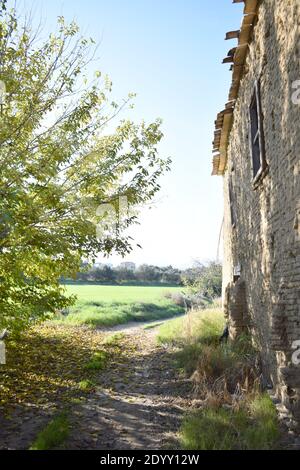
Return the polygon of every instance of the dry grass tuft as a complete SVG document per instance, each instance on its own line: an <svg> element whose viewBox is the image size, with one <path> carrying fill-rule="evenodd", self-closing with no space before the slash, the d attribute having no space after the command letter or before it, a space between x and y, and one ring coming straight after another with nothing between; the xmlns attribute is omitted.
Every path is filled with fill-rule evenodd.
<svg viewBox="0 0 300 470"><path fill-rule="evenodd" d="M199 450L246 449L269 449L275 447L279 434L276 410L269 397L262 393L260 385L260 363L257 352L247 336L240 337L238 341L220 345L219 339L222 333L224 322L223 316L220 310L213 309L199 312L191 312L183 319L179 319L169 322L161 327L158 338L160 343L166 343L176 348L176 355L179 367L184 369L193 382L195 394L201 407L189 414L184 421L180 434L181 445L184 449Z"/></svg>

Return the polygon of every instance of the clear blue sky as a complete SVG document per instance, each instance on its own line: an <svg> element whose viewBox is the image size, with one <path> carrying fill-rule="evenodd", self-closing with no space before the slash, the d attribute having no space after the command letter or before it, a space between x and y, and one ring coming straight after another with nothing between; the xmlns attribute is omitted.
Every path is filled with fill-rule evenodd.
<svg viewBox="0 0 300 470"><path fill-rule="evenodd" d="M241 21L243 4L232 5L232 0L18 0L26 11L31 5L36 17L43 17L46 31L55 27L57 15L63 15L69 20L75 19L85 34L101 42L98 62L94 66L110 76L113 82L113 94L116 98L125 97L130 92L137 92L136 107L128 116L134 119L150 121L158 117L162 117L165 137L161 147L161 154L173 158L172 172L162 179L162 190L153 209L142 212L141 225L133 230L136 241L143 246L143 250L137 250L127 259L138 263L169 264L181 266L189 265L193 259L207 260L216 258L218 237L222 219L222 181L220 177L211 177L212 142L216 113L221 110L227 100L231 76L228 66L220 63L234 43L224 41L226 31L238 29Z"/></svg>

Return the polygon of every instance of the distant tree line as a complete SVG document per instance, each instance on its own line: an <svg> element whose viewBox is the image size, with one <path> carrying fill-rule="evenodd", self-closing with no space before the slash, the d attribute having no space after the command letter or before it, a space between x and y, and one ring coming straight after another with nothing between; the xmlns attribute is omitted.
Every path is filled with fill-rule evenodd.
<svg viewBox="0 0 300 470"><path fill-rule="evenodd" d="M99 266L95 266L90 269L84 267L77 275L76 280L80 281L119 284L156 284L179 285L183 285L182 278L182 271L171 266L161 267L144 264L134 269L130 269L123 266L116 267L112 267L108 265Z"/></svg>
<svg viewBox="0 0 300 470"><path fill-rule="evenodd" d="M113 267L109 265L97 265L90 267L83 262L82 268L76 277L76 281L83 282L94 282L106 284L113 284L120 285L124 284L161 285L170 285L186 287L192 295L199 295L207 299L213 299L221 296L222 288L222 264L215 262L211 262L207 264L203 264L200 262L195 262L193 266L185 270L181 270L172 266L161 267L152 265L144 264L132 269L122 265L118 267ZM71 279L62 279L62 281L67 281Z"/></svg>

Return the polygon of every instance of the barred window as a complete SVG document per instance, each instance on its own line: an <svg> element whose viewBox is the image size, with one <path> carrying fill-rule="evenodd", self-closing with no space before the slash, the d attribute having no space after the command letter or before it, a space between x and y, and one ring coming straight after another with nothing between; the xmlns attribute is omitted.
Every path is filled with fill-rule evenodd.
<svg viewBox="0 0 300 470"><path fill-rule="evenodd" d="M261 107L260 86L260 82L256 81L253 95L250 107L250 146L252 158L252 162L253 174L254 181L257 181L263 173L267 166L265 154L264 140L263 123Z"/></svg>
<svg viewBox="0 0 300 470"><path fill-rule="evenodd" d="M229 184L229 198L230 206L231 224L234 229L236 226L236 217L234 201L234 196L232 182L231 178L230 177Z"/></svg>

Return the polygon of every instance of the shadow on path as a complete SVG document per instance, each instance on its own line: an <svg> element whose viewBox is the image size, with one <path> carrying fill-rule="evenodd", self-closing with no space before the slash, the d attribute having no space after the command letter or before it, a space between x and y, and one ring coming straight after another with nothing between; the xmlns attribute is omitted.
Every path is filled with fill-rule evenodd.
<svg viewBox="0 0 300 470"><path fill-rule="evenodd" d="M173 352L157 346L155 340L155 330L142 330L130 332L131 341L136 345L136 353L125 363L120 364L113 370L107 370L101 377L101 384L94 395L90 397L86 403L78 407L74 412L72 422L72 433L64 448L73 449L97 449L101 450L118 449L164 449L177 447L176 435L184 413L190 407L192 399L191 383L179 375L174 368L174 356Z"/></svg>

